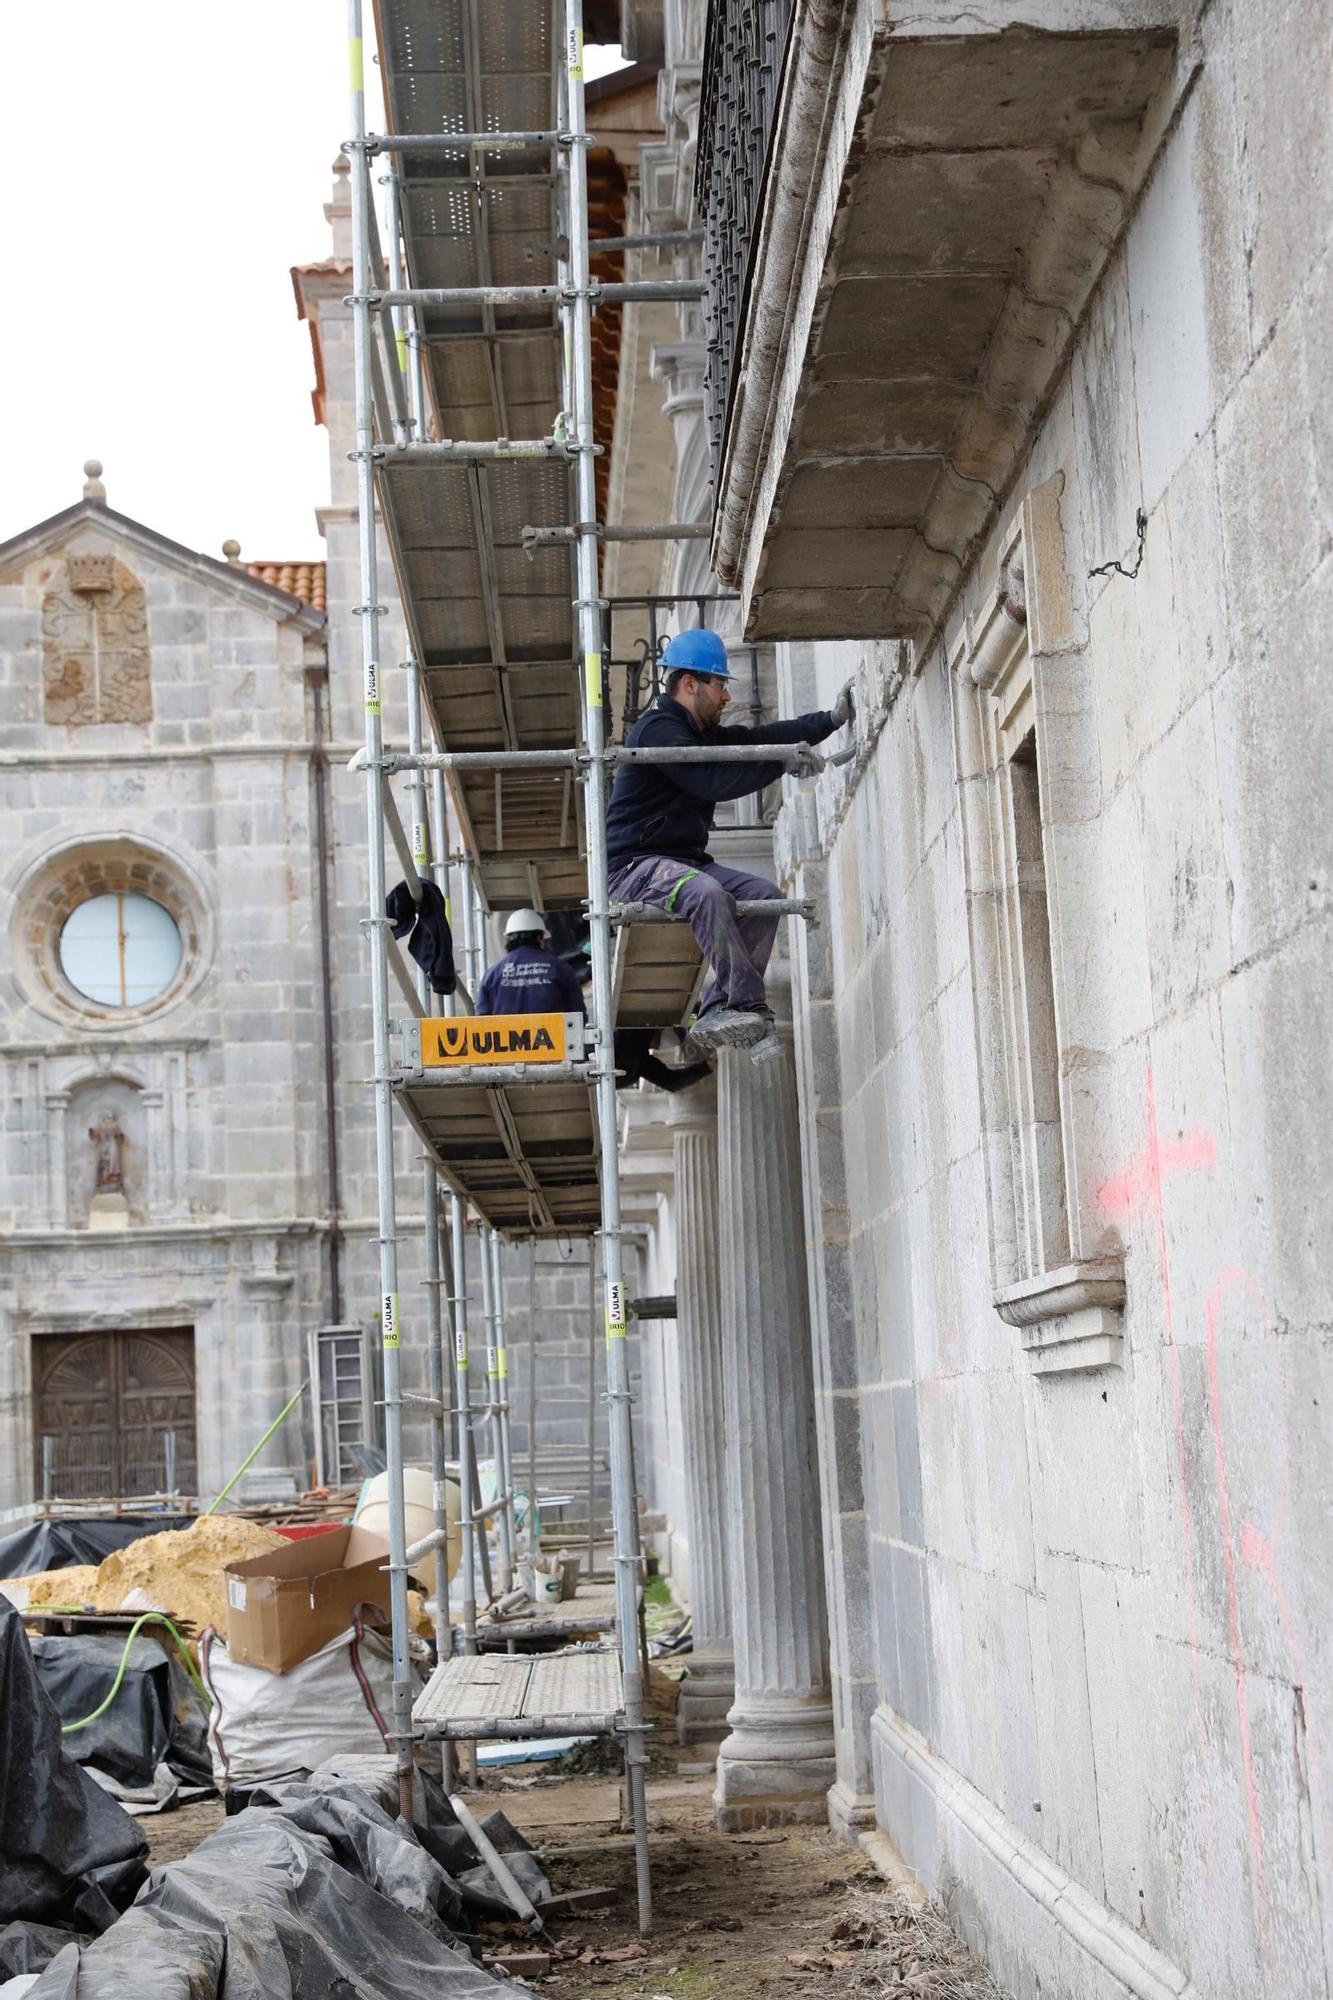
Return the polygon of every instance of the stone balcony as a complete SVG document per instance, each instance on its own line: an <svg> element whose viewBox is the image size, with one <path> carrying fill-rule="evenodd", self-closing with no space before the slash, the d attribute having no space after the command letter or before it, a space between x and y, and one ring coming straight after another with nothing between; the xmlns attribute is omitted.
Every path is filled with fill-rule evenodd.
<svg viewBox="0 0 1333 2000"><path fill-rule="evenodd" d="M1121 235L1177 100L1181 70L1171 0L1032 0L1022 9L983 0L965 10L891 8L882 0L795 0L743 287L736 284L734 243L728 290L743 297L738 324L723 328L726 371L713 385L717 494L713 556L721 579L742 589L747 638L910 637L922 643L937 627L1028 450L1066 359L1084 308ZM735 105L722 77L704 103ZM705 143L735 144L718 126Z"/></svg>

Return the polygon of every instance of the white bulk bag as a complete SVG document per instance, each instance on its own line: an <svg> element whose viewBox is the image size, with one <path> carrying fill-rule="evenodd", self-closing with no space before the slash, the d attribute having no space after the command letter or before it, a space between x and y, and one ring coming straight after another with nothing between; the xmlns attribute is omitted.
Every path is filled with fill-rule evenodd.
<svg viewBox="0 0 1333 2000"><path fill-rule="evenodd" d="M208 1734L217 1785L245 1788L310 1771L329 1757L354 1753L383 1754L389 1742L385 1718L392 1714L392 1649L389 1640L357 1623L283 1674L231 1661L225 1642L211 1626L200 1638L201 1673L212 1700Z"/></svg>

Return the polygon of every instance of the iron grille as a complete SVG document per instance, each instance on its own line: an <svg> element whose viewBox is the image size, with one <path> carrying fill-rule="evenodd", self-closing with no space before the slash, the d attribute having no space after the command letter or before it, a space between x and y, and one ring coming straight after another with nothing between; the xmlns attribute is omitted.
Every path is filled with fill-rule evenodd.
<svg viewBox="0 0 1333 2000"><path fill-rule="evenodd" d="M715 491L729 412L734 368L745 310L755 236L768 167L769 141L777 103L791 15L791 0L709 0L695 184L696 201L705 229L704 260L708 290L704 308L708 350L705 377L705 396Z"/></svg>

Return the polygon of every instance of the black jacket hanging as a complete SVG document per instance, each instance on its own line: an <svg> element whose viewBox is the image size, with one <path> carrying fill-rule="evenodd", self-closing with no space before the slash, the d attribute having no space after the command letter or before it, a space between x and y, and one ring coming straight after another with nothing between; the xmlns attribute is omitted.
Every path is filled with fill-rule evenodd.
<svg viewBox="0 0 1333 2000"><path fill-rule="evenodd" d="M419 906L413 899L405 881L394 885L386 900L386 914L391 921L393 938L401 939L411 931L407 951L424 972L432 991L439 995L452 995L457 985L452 938L444 897L436 883L423 879Z"/></svg>

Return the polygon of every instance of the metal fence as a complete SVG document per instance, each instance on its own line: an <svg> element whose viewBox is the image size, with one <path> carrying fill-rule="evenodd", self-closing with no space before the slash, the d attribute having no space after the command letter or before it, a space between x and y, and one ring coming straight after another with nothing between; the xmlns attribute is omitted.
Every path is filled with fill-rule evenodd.
<svg viewBox="0 0 1333 2000"><path fill-rule="evenodd" d="M704 308L708 350L705 378L706 411L716 491L741 327L745 310L755 233L768 169L769 143L791 20L791 0L710 0L705 50L695 184L696 201L704 226L704 261L708 290Z"/></svg>

